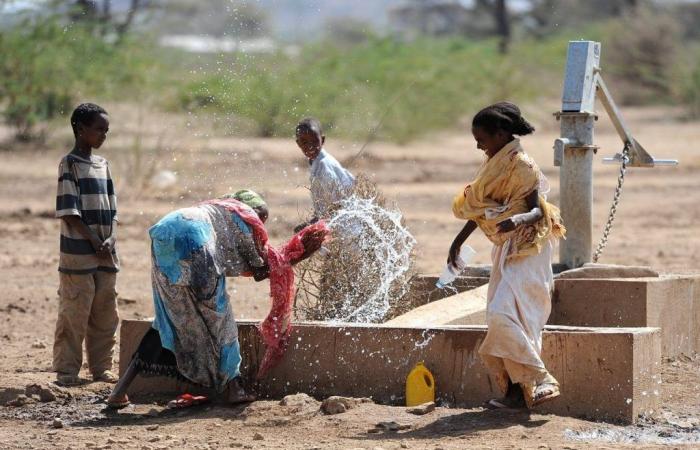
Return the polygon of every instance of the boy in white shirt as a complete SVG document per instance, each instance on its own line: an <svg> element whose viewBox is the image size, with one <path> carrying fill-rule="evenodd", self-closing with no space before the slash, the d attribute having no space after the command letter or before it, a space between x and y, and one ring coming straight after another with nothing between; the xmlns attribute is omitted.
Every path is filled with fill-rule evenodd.
<svg viewBox="0 0 700 450"><path fill-rule="evenodd" d="M352 192L355 182L355 177L332 156L323 147L325 139L320 122L314 118L306 118L299 122L296 128L296 142L309 161L310 167L310 186L314 215L310 221L296 227L295 231L301 230L305 226L327 217L328 210L334 204L348 197Z"/></svg>

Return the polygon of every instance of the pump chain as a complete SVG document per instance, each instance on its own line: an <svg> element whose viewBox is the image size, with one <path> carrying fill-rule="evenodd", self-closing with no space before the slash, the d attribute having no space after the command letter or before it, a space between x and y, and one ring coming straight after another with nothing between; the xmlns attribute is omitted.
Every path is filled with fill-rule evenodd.
<svg viewBox="0 0 700 450"><path fill-rule="evenodd" d="M629 162L629 154L631 145L628 140L625 144L621 154L621 164L620 171L617 182L617 186L614 193L613 200L605 227L604 228L603 235L596 249L592 259L594 263L597 263L603 251L607 245L609 237L616 214L623 187L627 165Z"/></svg>

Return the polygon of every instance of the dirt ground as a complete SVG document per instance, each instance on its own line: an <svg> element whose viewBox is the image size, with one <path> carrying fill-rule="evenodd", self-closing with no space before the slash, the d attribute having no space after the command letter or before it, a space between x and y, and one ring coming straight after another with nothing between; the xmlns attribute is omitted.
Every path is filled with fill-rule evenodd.
<svg viewBox="0 0 700 450"><path fill-rule="evenodd" d="M664 445L700 447L700 358L687 358L663 364L662 410L631 428L547 415L440 407L428 416L410 416L404 408L365 404L344 414L328 416L318 413L317 404L289 408L267 400L236 408L215 404L175 412L163 409L168 398L141 398L121 413L106 413L103 403L111 386L99 382L59 391L57 400L18 407L0 406L0 448L385 448L567 448ZM152 316L148 227L167 211L248 186L263 193L271 206L269 229L274 244L286 239L309 210L307 165L291 138L287 139L244 139L226 136L226 130L212 125L204 118L149 114L127 105L106 105L112 120L109 138L99 153L111 160L119 199L118 249L122 262L118 285L121 318L142 318ZM0 405L30 384L52 382L51 351L57 303L58 222L53 219L58 160L71 144L68 127L53 127L45 149L5 143L0 166L0 400ZM683 121L679 111L664 107L624 111L637 139L655 156L678 158L682 164L677 168L630 169L613 232L601 262L650 265L661 272L687 273L700 271L700 154L691 144L700 138L700 123ZM376 180L387 197L397 203L418 243L417 266L424 273L440 272L450 243L462 224L451 215L451 199L475 171L482 157L464 126L465 132L444 132L406 146L373 142L353 171L367 173ZM616 182L617 167L602 165L601 159L620 150L621 144L607 120L601 116L595 141L602 147L595 162L595 237L601 234ZM552 164L552 144L559 127L551 115L557 103L545 102L527 109L539 131L522 141L526 149L538 162L552 184L550 199L558 204L558 170ZM228 285L237 318L260 319L269 306L267 285L237 279ZM326 148L341 161L351 159L363 143L338 141L329 133ZM474 263L488 263L490 243L477 232L469 243L479 252ZM163 169L177 173L177 184L164 189L155 188L152 175ZM395 432L367 433L380 421L395 421L410 428ZM60 416L65 427L54 430L51 422ZM7 137L8 130L0 130L0 140Z"/></svg>

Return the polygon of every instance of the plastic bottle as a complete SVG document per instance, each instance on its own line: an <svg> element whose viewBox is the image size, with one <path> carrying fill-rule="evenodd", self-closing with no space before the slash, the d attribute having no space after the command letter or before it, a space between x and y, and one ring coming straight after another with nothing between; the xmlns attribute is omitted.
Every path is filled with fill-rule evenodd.
<svg viewBox="0 0 700 450"><path fill-rule="evenodd" d="M456 278L464 269L476 253L473 248L465 244L461 249L456 261L457 268L448 263L443 270L438 281L436 283L436 288L442 289L453 282Z"/></svg>
<svg viewBox="0 0 700 450"><path fill-rule="evenodd" d="M419 362L409 373L406 379L406 406L417 406L435 400L435 385L434 378L431 372L424 366L423 362Z"/></svg>

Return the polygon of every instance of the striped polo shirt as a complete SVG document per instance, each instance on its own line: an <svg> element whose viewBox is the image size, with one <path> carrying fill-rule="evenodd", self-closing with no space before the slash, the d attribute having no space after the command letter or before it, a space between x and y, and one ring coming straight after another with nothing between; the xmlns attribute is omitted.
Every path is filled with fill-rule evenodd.
<svg viewBox="0 0 700 450"><path fill-rule="evenodd" d="M117 219L116 197L107 160L101 156L93 155L88 159L69 153L60 161L56 205L56 217L77 216L93 230L102 241L112 234L112 221ZM84 238L64 220L61 221L59 272L74 274L88 274L97 271L118 272L120 264L115 249L109 257L99 258L89 240Z"/></svg>

